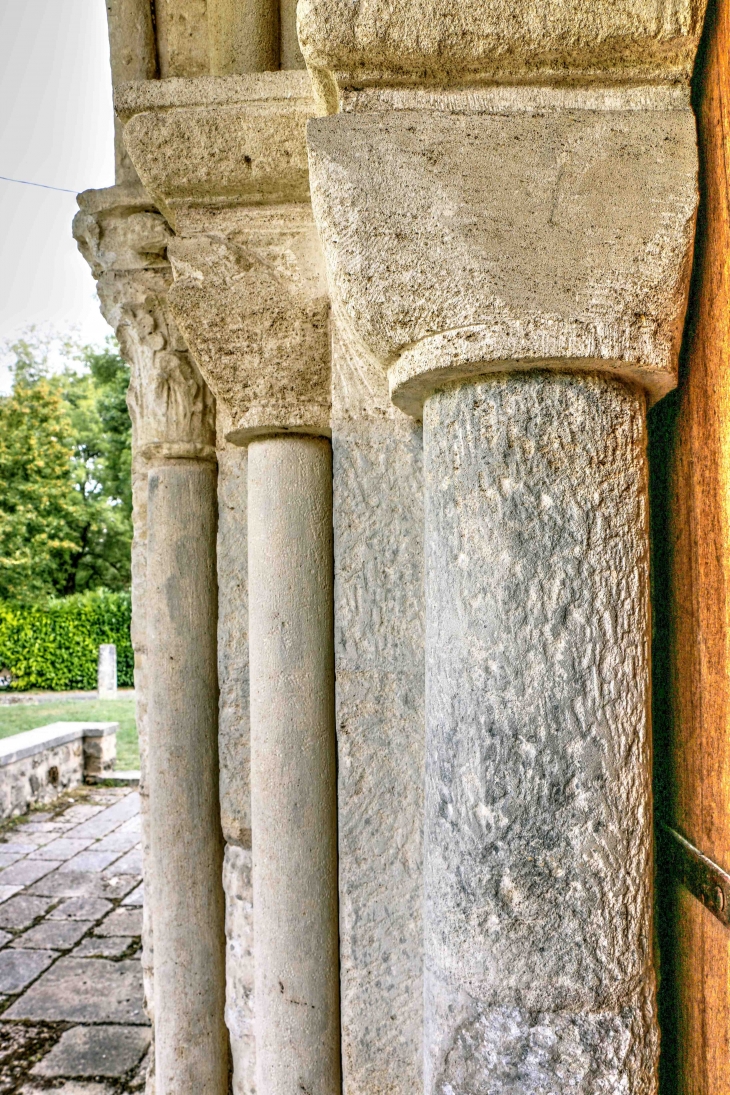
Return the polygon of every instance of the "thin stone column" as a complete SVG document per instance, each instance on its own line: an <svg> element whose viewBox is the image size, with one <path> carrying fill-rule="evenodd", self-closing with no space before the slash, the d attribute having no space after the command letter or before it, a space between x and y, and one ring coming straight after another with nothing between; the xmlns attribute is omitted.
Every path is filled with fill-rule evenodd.
<svg viewBox="0 0 730 1095"><path fill-rule="evenodd" d="M218 797L216 630L217 602L215 547L217 502L215 462L178 460L155 464L149 470L147 591L148 607L150 840L154 871L156 1082L158 1095L223 1095L227 1089L228 1047L223 1017L225 986L224 907L221 879L223 852Z"/></svg>
<svg viewBox="0 0 730 1095"><path fill-rule="evenodd" d="M334 707L330 345L329 304L320 247L311 213L304 125L314 108L306 73L284 72L160 88L151 82L129 87L116 103L128 119L124 140L142 180L174 220L176 236L168 248L175 278L168 299L190 350L225 413L225 441L249 448L248 480L249 644L251 682L251 739L254 1007L257 1095L334 1095L340 1087ZM252 1053L248 1037L249 913L242 900L235 921L239 939L229 950L229 975L242 989L240 1001L228 1010L236 1040L234 1090L247 1091ZM231 853L225 877L229 896L246 891L246 856ZM240 868L240 888L236 892L231 873ZM168 148L163 171L159 148Z"/></svg>
<svg viewBox="0 0 730 1095"><path fill-rule="evenodd" d="M333 602L331 446L327 438L275 437L250 442L248 468L249 578L254 593L250 600L251 746L256 1054L258 1095L334 1095L340 1091L336 785L334 722Z"/></svg>
<svg viewBox="0 0 730 1095"><path fill-rule="evenodd" d="M648 501L644 394L615 379L538 373L496 375L436 391L423 408L426 485L426 760L424 878L425 1092L454 1093L579 1090L643 1092L651 1090L658 1049L652 958L652 835L650 739Z"/></svg>

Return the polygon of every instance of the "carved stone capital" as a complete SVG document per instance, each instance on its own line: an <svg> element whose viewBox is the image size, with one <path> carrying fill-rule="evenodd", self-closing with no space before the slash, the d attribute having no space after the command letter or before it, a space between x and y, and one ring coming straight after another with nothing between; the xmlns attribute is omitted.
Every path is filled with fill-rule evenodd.
<svg viewBox="0 0 730 1095"><path fill-rule="evenodd" d="M310 206L305 126L314 109L307 73L283 72L253 76L198 79L129 84L117 94L117 109L127 120L124 140L141 178L178 232L168 249L175 281L168 298L174 315L201 370L232 424L228 439L241 445L255 435L286 432L326 435L330 432L330 364L329 307L322 255Z"/></svg>
<svg viewBox="0 0 730 1095"><path fill-rule="evenodd" d="M96 277L102 313L115 331L124 357L132 366L128 402L132 419L135 456L145 461L164 459L215 459L215 404L171 315L167 300L172 275L166 252L173 234L142 188L113 188L103 191L89 191L79 196L80 210L72 226L78 245Z"/></svg>
<svg viewBox="0 0 730 1095"><path fill-rule="evenodd" d="M686 93L665 89L606 93L520 88L446 96L441 109L434 108L435 95L415 109L382 110L314 119L309 126L312 197L337 312L355 340L387 370L394 403L418 418L426 394L446 381L497 371L531 368L611 372L641 386L656 400L674 386L689 283L697 197L695 128Z"/></svg>

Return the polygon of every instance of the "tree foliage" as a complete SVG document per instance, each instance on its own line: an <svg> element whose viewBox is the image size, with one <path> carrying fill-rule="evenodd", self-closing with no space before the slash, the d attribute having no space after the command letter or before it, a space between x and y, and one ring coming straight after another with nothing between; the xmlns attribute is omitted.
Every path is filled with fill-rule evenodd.
<svg viewBox="0 0 730 1095"><path fill-rule="evenodd" d="M130 373L111 337L101 351L66 340L60 344L61 369L51 367L51 340L31 334L11 345L13 383L12 392L0 400L0 598L25 603L97 589L125 590L130 583L131 513L131 425L124 398Z"/></svg>

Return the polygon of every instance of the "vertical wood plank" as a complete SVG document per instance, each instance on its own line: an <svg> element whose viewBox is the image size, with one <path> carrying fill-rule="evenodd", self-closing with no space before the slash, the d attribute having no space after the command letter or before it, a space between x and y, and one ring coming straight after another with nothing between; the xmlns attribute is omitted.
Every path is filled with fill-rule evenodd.
<svg viewBox="0 0 730 1095"><path fill-rule="evenodd" d="M667 608L662 606L661 580L657 584L657 624L666 628L670 688L664 713L661 694L657 696L658 801L665 818L694 844L721 865L730 870L730 181L730 0L711 0L694 86L700 153L700 208L694 271L679 391L666 409L657 408L657 422L666 424L674 446L667 452L668 520L663 536L655 537L655 546L666 563L669 582ZM729 1095L730 1086L730 933L697 900L665 879L659 887L662 953L663 1092L669 1095Z"/></svg>

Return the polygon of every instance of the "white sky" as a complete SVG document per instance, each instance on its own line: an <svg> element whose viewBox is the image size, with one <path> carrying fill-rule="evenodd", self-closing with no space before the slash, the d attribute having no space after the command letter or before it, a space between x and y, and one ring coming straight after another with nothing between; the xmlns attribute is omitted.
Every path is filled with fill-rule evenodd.
<svg viewBox="0 0 730 1095"><path fill-rule="evenodd" d="M114 179L113 120L105 0L0 0L0 175L76 190L113 185ZM97 309L94 280L71 235L71 222L77 207L74 195L0 181L0 346L34 324L63 333L75 327L85 342L100 343L110 331ZM8 374L0 359L0 390L7 390Z"/></svg>

